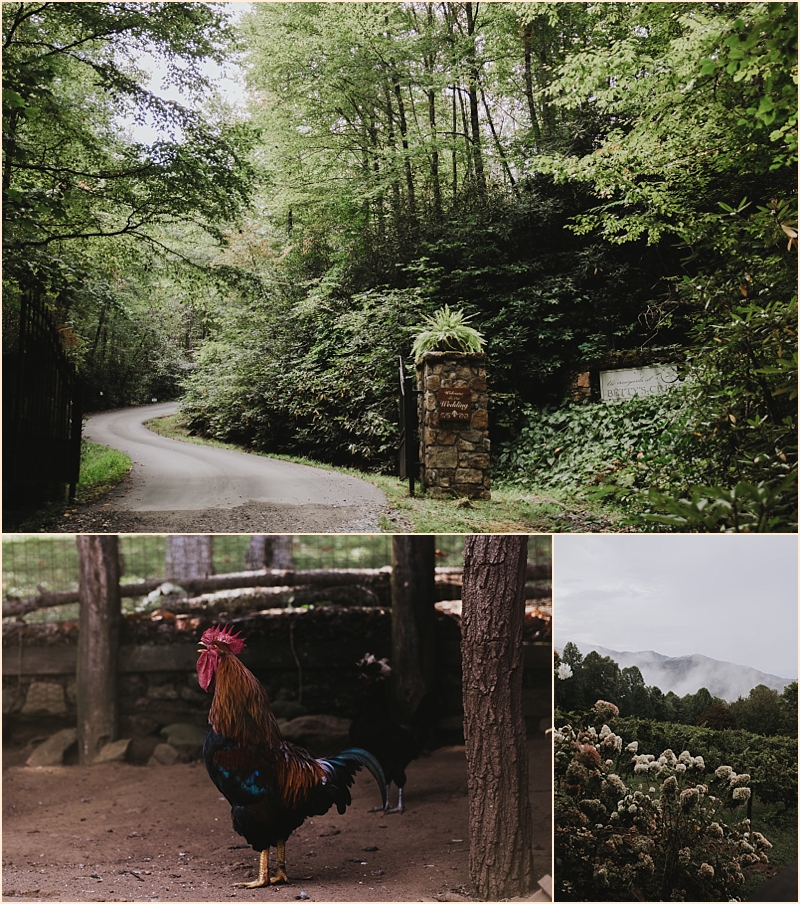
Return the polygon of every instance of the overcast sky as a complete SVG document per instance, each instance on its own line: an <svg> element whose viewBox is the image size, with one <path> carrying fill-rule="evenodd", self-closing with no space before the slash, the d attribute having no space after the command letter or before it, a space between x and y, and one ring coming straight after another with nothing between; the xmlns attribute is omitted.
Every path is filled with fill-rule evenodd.
<svg viewBox="0 0 800 904"><path fill-rule="evenodd" d="M619 651L653 651L669 656L699 654L747 666L784 678L798 677L798 536L764 535L673 535L556 535L553 539L554 597L554 643L559 651L567 641L591 643Z"/></svg>
<svg viewBox="0 0 800 904"><path fill-rule="evenodd" d="M244 77L238 66L231 62L222 69L210 59L199 67L225 101L243 110L245 101ZM140 66L151 74L146 87L154 93L164 99L176 101L192 108L196 107L195 101L187 97L175 86L164 83L166 68L161 59L149 54L142 53L138 59ZM145 144L151 144L159 138L168 138L169 134L164 134L154 125L151 116L146 124L134 124L129 118L121 117L122 127L130 131L135 140ZM229 2L224 5L229 15L236 21L250 8L251 2Z"/></svg>

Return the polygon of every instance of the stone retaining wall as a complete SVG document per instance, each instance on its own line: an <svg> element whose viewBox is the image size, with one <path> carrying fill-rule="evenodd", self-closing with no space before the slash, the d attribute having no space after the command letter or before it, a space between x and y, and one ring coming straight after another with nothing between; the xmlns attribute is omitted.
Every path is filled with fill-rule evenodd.
<svg viewBox="0 0 800 904"><path fill-rule="evenodd" d="M488 425L488 401L484 355L446 352L427 352L417 364L417 383L419 394L421 477L426 491L435 498L458 497L490 499L490 445Z"/></svg>

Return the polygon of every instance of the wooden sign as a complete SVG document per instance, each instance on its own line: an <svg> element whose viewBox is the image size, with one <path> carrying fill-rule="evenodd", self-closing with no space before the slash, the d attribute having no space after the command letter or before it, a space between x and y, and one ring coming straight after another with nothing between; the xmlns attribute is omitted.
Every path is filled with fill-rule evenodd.
<svg viewBox="0 0 800 904"><path fill-rule="evenodd" d="M469 421L471 417L471 390L467 387L440 387L438 395L440 420L450 420Z"/></svg>

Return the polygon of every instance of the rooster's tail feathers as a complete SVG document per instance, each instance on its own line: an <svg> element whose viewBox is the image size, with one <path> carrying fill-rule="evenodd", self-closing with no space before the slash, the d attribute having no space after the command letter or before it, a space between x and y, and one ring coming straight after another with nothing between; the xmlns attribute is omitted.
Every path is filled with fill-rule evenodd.
<svg viewBox="0 0 800 904"><path fill-rule="evenodd" d="M352 784L354 774L365 766L376 780L382 796L382 803L385 808L387 800L387 792L385 778L380 763L372 754L361 748L354 747L345 750L334 756L319 760L330 781L342 792L341 799L335 800L340 813L344 812L345 808L350 802L350 795L347 789Z"/></svg>

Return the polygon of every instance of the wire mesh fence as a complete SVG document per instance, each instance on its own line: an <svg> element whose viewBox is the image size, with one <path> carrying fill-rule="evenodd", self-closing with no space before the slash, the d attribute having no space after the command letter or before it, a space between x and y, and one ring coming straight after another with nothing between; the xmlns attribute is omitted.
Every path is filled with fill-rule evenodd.
<svg viewBox="0 0 800 904"><path fill-rule="evenodd" d="M77 589L79 579L77 547L74 534L52 535L4 535L2 546L2 583L4 600L35 596L40 590L53 592ZM380 568L391 564L392 540L390 535L323 535L291 535L291 565L296 570L317 569ZM166 578L167 535L120 535L122 582L127 583ZM216 575L246 571L246 554L252 538L248 535L213 535L211 539L213 567ZM436 564L440 566L461 566L463 562L464 535L436 535ZM77 618L78 604L69 604L40 610L25 617L30 621L54 621ZM529 540L529 562L548 563L551 555L551 537L533 535ZM124 608L136 606L136 600L123 602Z"/></svg>

